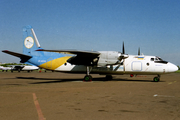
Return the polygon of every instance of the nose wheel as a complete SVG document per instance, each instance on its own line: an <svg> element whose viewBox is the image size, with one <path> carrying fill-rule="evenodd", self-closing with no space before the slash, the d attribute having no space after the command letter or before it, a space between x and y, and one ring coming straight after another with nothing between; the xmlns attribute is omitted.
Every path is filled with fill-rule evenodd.
<svg viewBox="0 0 180 120"><path fill-rule="evenodd" d="M158 77L154 77L153 81L155 82L159 82L160 80L160 75L156 76Z"/></svg>

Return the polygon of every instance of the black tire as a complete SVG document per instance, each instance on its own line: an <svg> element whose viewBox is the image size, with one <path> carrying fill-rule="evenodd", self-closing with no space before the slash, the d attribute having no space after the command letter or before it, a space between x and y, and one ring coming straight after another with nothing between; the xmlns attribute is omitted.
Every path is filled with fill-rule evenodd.
<svg viewBox="0 0 180 120"><path fill-rule="evenodd" d="M112 75L106 75L106 80L112 80L113 79Z"/></svg>
<svg viewBox="0 0 180 120"><path fill-rule="evenodd" d="M153 81L155 82L159 82L160 80L160 78L158 77L154 77Z"/></svg>
<svg viewBox="0 0 180 120"><path fill-rule="evenodd" d="M88 82L92 81L92 76L90 75L86 75L84 78L85 83L86 82Z"/></svg>

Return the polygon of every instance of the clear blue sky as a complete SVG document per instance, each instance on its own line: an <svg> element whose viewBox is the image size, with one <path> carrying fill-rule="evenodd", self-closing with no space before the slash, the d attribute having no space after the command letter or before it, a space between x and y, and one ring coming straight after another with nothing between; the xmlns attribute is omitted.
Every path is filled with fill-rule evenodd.
<svg viewBox="0 0 180 120"><path fill-rule="evenodd" d="M141 48L141 52L145 55L154 55L162 57L163 59L171 62L179 66L180 64L180 0L0 0L0 50L9 50L22 53L22 47L23 43L22 30L23 26L32 25L41 45L42 48L49 49L69 49L92 50L99 51L103 50L122 51L122 42L125 41L126 54L137 54L138 48L139 46ZM15 62L19 63L20 59L1 52L0 53L0 62L6 63L9 62Z"/></svg>

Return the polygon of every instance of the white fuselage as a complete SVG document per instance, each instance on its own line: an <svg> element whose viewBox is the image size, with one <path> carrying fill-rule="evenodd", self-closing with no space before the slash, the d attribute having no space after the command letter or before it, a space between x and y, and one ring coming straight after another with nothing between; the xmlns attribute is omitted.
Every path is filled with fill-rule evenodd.
<svg viewBox="0 0 180 120"><path fill-rule="evenodd" d="M158 57L154 56L139 56L129 55L129 57L121 61L121 63L116 65L110 65L102 67L103 66L97 67L99 66L94 67L90 67L90 73L103 74L142 74L153 75L169 73L174 72L178 70L177 66L169 62L164 61ZM55 69L56 71L67 72L82 73L86 73L87 69L86 70L86 66L82 65L73 65L69 63L67 63Z"/></svg>
<svg viewBox="0 0 180 120"><path fill-rule="evenodd" d="M11 67L6 67L0 66L0 70L11 70Z"/></svg>

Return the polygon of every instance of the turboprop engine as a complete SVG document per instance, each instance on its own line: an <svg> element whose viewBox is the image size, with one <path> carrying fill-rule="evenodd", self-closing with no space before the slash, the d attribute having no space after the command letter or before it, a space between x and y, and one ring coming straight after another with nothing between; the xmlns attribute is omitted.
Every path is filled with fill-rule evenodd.
<svg viewBox="0 0 180 120"><path fill-rule="evenodd" d="M123 58L124 59L128 57L129 56L122 53L115 51L98 51L102 54L99 55L99 59L97 65L98 66L102 66L113 65L120 64Z"/></svg>

